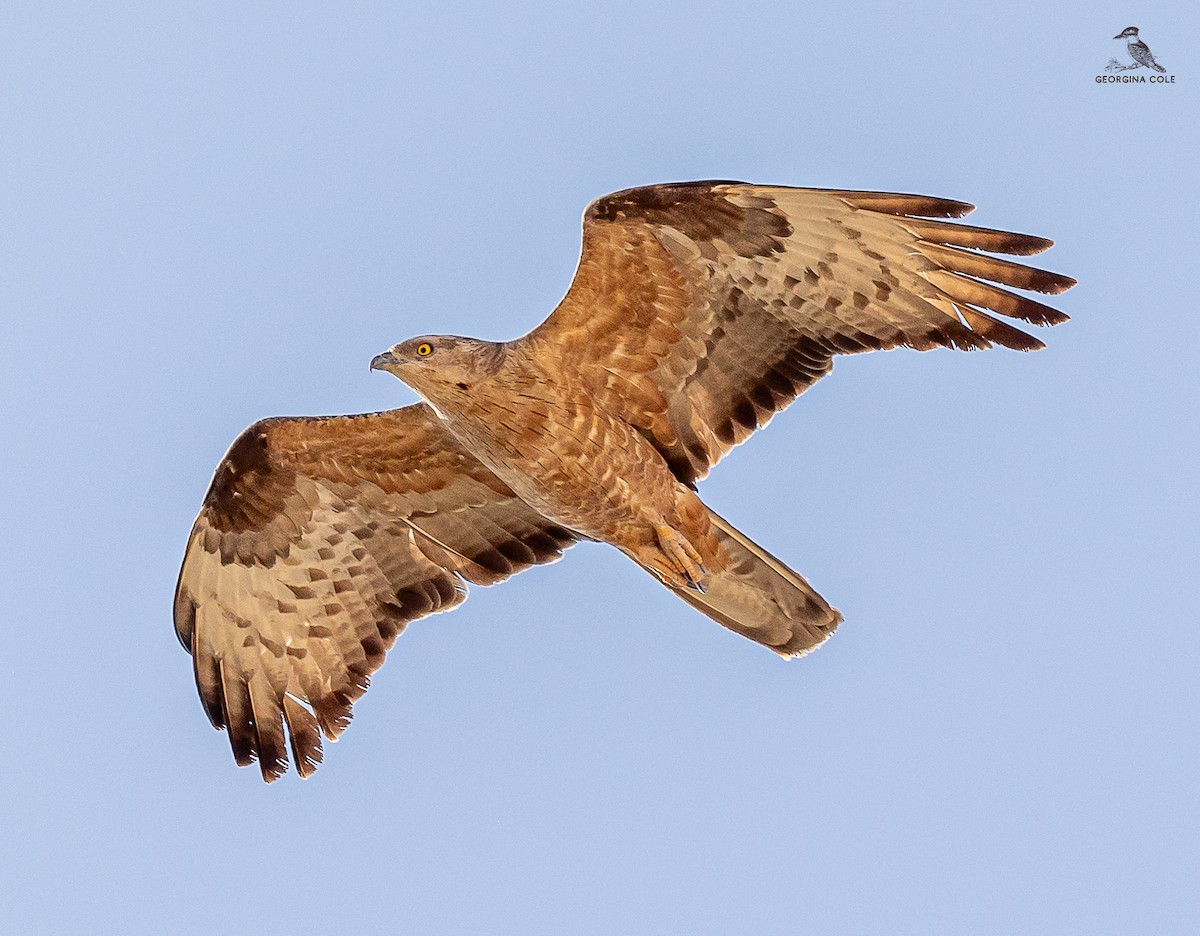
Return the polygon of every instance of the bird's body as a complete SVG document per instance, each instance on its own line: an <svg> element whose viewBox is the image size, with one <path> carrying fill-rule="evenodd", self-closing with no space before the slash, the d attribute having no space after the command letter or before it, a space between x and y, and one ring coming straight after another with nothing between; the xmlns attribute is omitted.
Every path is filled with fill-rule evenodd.
<svg viewBox="0 0 1200 936"><path fill-rule="evenodd" d="M721 567L706 512L694 494L673 475L663 458L632 425L596 400L583 381L570 371L546 369L555 357L540 353L535 336L489 346L483 356L477 355L482 343L450 336L432 337L442 355L451 347L467 350L467 360L487 360L487 365L468 375L456 371L453 380L436 380L437 371L409 378L460 443L503 480L524 501L545 516L587 538L611 543L683 585L685 576L661 552L658 531L665 526L679 534L709 565Z"/></svg>
<svg viewBox="0 0 1200 936"><path fill-rule="evenodd" d="M594 202L585 216L583 253L572 288L551 316L525 337L502 343L433 335L401 342L371 362L412 385L426 403L357 417L263 420L242 433L219 467L189 541L176 595L176 629L194 658L197 687L213 725L227 729L239 764L258 759L268 781L287 768L285 725L296 766L306 776L321 759L320 735L335 739L396 636L408 622L462 602L466 583L491 584L532 565L554 560L573 542L586 538L613 544L685 601L723 625L785 656L803 655L827 639L842 619L801 577L702 504L695 486L721 458L831 369L834 355L900 346L1037 349L1041 343L983 310L1046 325L1066 319L1058 311L976 278L1054 293L1073 285L1069 278L987 256L980 249L1028 255L1050 245L1045 239L927 220L966 213L964 203L910 195L779 188L710 182L654 186L617 193Z"/></svg>
<svg viewBox="0 0 1200 936"><path fill-rule="evenodd" d="M497 368L462 390L452 382L435 388L427 384L417 388L445 422L450 432L529 504L562 525L592 539L607 541L627 540L635 536L635 529L674 512L675 491L679 484L655 450L631 426L591 400L585 388L569 374L546 374L536 355L530 354L527 340L503 344ZM636 509L630 502L627 491L635 486L641 495ZM460 339L439 337L439 346Z"/></svg>
<svg viewBox="0 0 1200 936"><path fill-rule="evenodd" d="M1127 50L1131 57L1137 65L1151 68L1161 73L1166 72L1165 68L1157 63L1148 46L1139 37L1137 27L1129 27L1113 38L1116 39L1125 38L1127 42Z"/></svg>

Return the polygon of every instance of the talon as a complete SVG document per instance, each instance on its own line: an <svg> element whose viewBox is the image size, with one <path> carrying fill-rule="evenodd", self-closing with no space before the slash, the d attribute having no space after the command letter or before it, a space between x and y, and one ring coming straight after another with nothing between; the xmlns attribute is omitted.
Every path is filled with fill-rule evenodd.
<svg viewBox="0 0 1200 936"><path fill-rule="evenodd" d="M660 524L655 530L662 551L670 565L668 578L678 584L703 593L705 589L701 579L708 574L700 555L693 545L679 533L665 524Z"/></svg>

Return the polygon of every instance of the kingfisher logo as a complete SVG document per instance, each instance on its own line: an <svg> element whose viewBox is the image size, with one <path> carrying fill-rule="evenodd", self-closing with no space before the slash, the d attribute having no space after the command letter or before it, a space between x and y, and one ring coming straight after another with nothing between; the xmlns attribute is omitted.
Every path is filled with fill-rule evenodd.
<svg viewBox="0 0 1200 936"><path fill-rule="evenodd" d="M1167 73L1167 69L1157 61L1147 44L1139 36L1138 27L1129 26L1112 38L1116 40L1125 40L1127 59L1112 57L1105 69L1106 74L1095 76L1096 83L1147 84L1175 84L1175 75Z"/></svg>

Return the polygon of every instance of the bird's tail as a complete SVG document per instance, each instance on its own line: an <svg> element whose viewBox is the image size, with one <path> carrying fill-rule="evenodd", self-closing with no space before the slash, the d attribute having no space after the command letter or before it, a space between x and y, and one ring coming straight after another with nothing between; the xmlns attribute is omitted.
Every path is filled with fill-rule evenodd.
<svg viewBox="0 0 1200 936"><path fill-rule="evenodd" d="M802 577L709 509L710 522L720 544L730 560L725 569L712 572L705 578L703 593L690 588L667 584L676 595L720 624L786 657L801 656L816 648L831 635L843 618Z"/></svg>
<svg viewBox="0 0 1200 936"><path fill-rule="evenodd" d="M1153 60L1150 65L1159 72L1163 73L1167 72L1165 68Z"/></svg>

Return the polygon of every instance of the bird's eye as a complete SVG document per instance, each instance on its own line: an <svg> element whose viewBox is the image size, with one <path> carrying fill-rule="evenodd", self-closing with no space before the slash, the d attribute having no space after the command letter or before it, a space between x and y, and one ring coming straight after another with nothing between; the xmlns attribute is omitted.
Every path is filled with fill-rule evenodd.
<svg viewBox="0 0 1200 936"><path fill-rule="evenodd" d="M419 345L416 350L418 355L423 357L431 354L433 350L432 344L425 342Z"/></svg>

